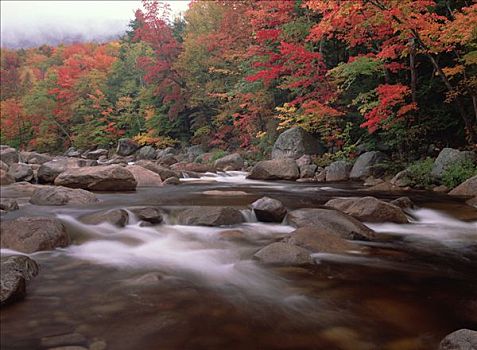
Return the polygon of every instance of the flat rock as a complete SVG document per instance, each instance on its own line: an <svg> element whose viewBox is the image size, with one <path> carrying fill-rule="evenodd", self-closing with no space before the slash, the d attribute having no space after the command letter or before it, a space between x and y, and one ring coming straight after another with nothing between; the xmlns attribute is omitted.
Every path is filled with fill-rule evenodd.
<svg viewBox="0 0 477 350"><path fill-rule="evenodd" d="M269 245L263 248L257 252L253 257L264 264L278 265L293 266L297 266L311 264L314 262L310 256L310 251L292 244L281 242L277 242Z"/></svg>
<svg viewBox="0 0 477 350"><path fill-rule="evenodd" d="M225 207L204 206L202 207L195 207L183 210L179 214L179 223L187 225L214 226L233 225L243 223L245 220L241 212L235 208Z"/></svg>
<svg viewBox="0 0 477 350"><path fill-rule="evenodd" d="M360 247L355 244L340 237L331 232L327 229L323 227L301 227L292 232L288 237L284 239L284 242L304 248L312 252L342 253L360 250Z"/></svg>
<svg viewBox="0 0 477 350"><path fill-rule="evenodd" d="M73 189L65 187L59 186L48 186L46 187L42 187L35 190L30 200L31 204L39 205L54 206L58 206L70 204L80 205L91 204L99 202L98 198L92 193L88 191L81 189Z"/></svg>

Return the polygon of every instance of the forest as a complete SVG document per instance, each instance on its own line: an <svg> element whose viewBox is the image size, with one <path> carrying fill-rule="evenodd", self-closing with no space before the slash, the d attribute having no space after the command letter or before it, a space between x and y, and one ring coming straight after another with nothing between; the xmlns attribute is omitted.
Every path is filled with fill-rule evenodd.
<svg viewBox="0 0 477 350"><path fill-rule="evenodd" d="M267 157L280 131L297 125L319 137L326 146L331 159L354 158L360 148L384 150L399 160L414 160L426 156L432 147L472 148L477 143L477 4L467 0L326 0L248 1L193 1L184 15L172 20L168 5L157 1L144 1L142 10L137 10L127 32L119 40L105 43L85 43L14 50L1 48L1 142L25 150L60 152L71 146L83 149L112 148L120 137L131 137L140 144L161 147L195 144L217 150L232 151L240 149L258 158Z"/></svg>

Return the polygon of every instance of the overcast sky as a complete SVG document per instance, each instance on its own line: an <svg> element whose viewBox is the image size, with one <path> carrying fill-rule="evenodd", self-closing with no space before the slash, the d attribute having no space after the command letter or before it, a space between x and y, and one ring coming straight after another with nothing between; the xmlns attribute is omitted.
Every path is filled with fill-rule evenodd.
<svg viewBox="0 0 477 350"><path fill-rule="evenodd" d="M139 1L17 1L1 0L1 43L2 47L16 48L38 46L44 44L57 44L64 41L69 42L74 41L107 40L118 36L124 32L130 20L134 18L134 11L142 6ZM177 1L168 1L174 14L185 11L188 7L189 0Z"/></svg>

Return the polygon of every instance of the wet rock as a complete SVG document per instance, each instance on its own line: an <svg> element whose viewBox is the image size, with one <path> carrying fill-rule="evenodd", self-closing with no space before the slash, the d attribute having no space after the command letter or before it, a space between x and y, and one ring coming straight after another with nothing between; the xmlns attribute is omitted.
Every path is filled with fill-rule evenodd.
<svg viewBox="0 0 477 350"><path fill-rule="evenodd" d="M378 151L369 151L371 152L366 152L359 156L353 166L349 175L350 179L363 179L369 176L374 175L373 171L373 167L377 164L381 162L386 159L386 156L382 153Z"/></svg>
<svg viewBox="0 0 477 350"><path fill-rule="evenodd" d="M162 180L160 176L156 173L143 167L136 165L129 165L125 168L132 173L137 183L137 187L156 187L162 185Z"/></svg>
<svg viewBox="0 0 477 350"><path fill-rule="evenodd" d="M312 252L344 253L348 251L355 251L361 249L356 245L344 239L323 227L308 227L299 228L292 232L289 237L285 238L284 242L304 248Z"/></svg>
<svg viewBox="0 0 477 350"><path fill-rule="evenodd" d="M444 148L439 154L434 163L432 168L431 175L437 178L441 178L445 171L451 166L457 163L465 161L471 161L475 162L476 158L475 152L469 151L460 151L456 149L448 148Z"/></svg>
<svg viewBox="0 0 477 350"><path fill-rule="evenodd" d="M311 164L309 165L301 165L299 166L300 178L303 179L309 179L314 178L317 167L315 164Z"/></svg>
<svg viewBox="0 0 477 350"><path fill-rule="evenodd" d="M199 173L212 172L214 171L213 166L207 164L197 163L185 163L179 162L181 163L176 163L171 166L171 169L177 171L190 171Z"/></svg>
<svg viewBox="0 0 477 350"><path fill-rule="evenodd" d="M38 266L35 261L26 256L20 255L15 255L11 256L2 256L0 259L0 267L1 271L0 276L0 307L22 299L26 296L26 282L34 277L38 274Z"/></svg>
<svg viewBox="0 0 477 350"><path fill-rule="evenodd" d="M286 220L289 224L298 228L308 226L326 229L339 236L346 239L361 239L366 240L375 238L375 234L373 230L370 229L353 217L339 211L331 209L322 209L306 208L292 211L287 214Z"/></svg>
<svg viewBox="0 0 477 350"><path fill-rule="evenodd" d="M213 226L232 225L239 224L245 221L244 217L239 210L229 207L214 207L212 206L208 207L205 206L201 207L197 207L186 209L179 213L179 222L186 225Z"/></svg>
<svg viewBox="0 0 477 350"><path fill-rule="evenodd" d="M163 183L163 184L168 185L180 185L181 182L179 178L174 176L175 177L170 177L166 179Z"/></svg>
<svg viewBox="0 0 477 350"><path fill-rule="evenodd" d="M361 197L339 198L333 199L327 202L325 205L341 211L356 218L361 221L370 222L385 222L408 223L408 220L401 208L373 197L367 196L369 197Z"/></svg>
<svg viewBox="0 0 477 350"><path fill-rule="evenodd" d="M82 154L82 157L92 160L97 160L101 158L101 157L105 157L107 158L109 151L105 149L95 149L97 150L89 151L88 151Z"/></svg>
<svg viewBox="0 0 477 350"><path fill-rule="evenodd" d="M81 189L73 189L65 187L59 186L49 186L36 189L31 198L30 203L35 205L58 206L69 204L73 204L80 205L96 203L99 201L96 196L92 193L88 191Z"/></svg>
<svg viewBox="0 0 477 350"><path fill-rule="evenodd" d="M14 163L18 163L19 161L19 154L16 149L13 148L5 145L0 145L0 157L1 161L2 161L9 166Z"/></svg>
<svg viewBox="0 0 477 350"><path fill-rule="evenodd" d="M395 186L402 187L410 186L411 185L413 181L411 177L411 172L407 169L406 169L397 173L390 181L391 184Z"/></svg>
<svg viewBox="0 0 477 350"><path fill-rule="evenodd" d="M144 207L140 208L130 208L129 210L135 214L139 220L140 220L153 224L160 224L163 220L163 212L160 208L152 207Z"/></svg>
<svg viewBox="0 0 477 350"><path fill-rule="evenodd" d="M0 198L0 209L6 211L11 211L18 210L19 208L17 201L12 199Z"/></svg>
<svg viewBox="0 0 477 350"><path fill-rule="evenodd" d="M328 182L339 181L344 181L348 180L352 165L346 161L340 160L341 161L336 161L332 163L327 167L326 168L326 181Z"/></svg>
<svg viewBox="0 0 477 350"><path fill-rule="evenodd" d="M32 168L28 165L23 163L12 163L10 167L8 172L13 178L14 176L15 181L18 182L24 181L29 182L33 180L34 176Z"/></svg>
<svg viewBox="0 0 477 350"><path fill-rule="evenodd" d="M60 247L65 247L69 245L70 239L63 224L58 219L45 217L21 217L14 220L6 221L2 222L0 240L0 247L6 248L26 253L32 253L38 251L51 250Z"/></svg>
<svg viewBox="0 0 477 350"><path fill-rule="evenodd" d="M392 204L402 209L410 209L414 208L414 204L410 198L403 196L405 197L400 197L394 200L390 201L390 204Z"/></svg>
<svg viewBox="0 0 477 350"><path fill-rule="evenodd" d="M160 176L162 180L165 180L172 177L180 177L179 173L164 167L155 163L151 161L145 160L140 160L135 163L135 165L143 167L149 170L154 172Z"/></svg>
<svg viewBox="0 0 477 350"><path fill-rule="evenodd" d="M132 173L123 167L118 165L111 165L107 166L86 167L75 169L69 169L60 174L55 180L55 185L75 188L79 188L96 191L132 191L136 189L137 182Z"/></svg>
<svg viewBox="0 0 477 350"><path fill-rule="evenodd" d="M439 346L439 350L477 350L477 331L473 330L465 329L461 329L447 335L440 343Z"/></svg>
<svg viewBox="0 0 477 350"><path fill-rule="evenodd" d="M157 153L156 149L154 147L147 145L148 146L144 146L141 148L139 150L136 154L136 158L138 159L151 160L156 159Z"/></svg>
<svg viewBox="0 0 477 350"><path fill-rule="evenodd" d="M297 266L311 264L314 262L310 256L310 251L292 244L280 242L276 242L269 245L263 248L257 252L254 256L254 258L265 264L278 265Z"/></svg>
<svg viewBox="0 0 477 350"><path fill-rule="evenodd" d="M79 220L84 223L91 225L95 225L103 223L109 223L116 226L120 227L124 227L128 222L129 216L126 210L120 209L114 209L112 210L107 210L85 215L80 217Z"/></svg>
<svg viewBox="0 0 477 350"><path fill-rule="evenodd" d="M2 169L0 169L0 185L5 186L5 185L9 185L15 183L15 178L10 174L6 171Z"/></svg>
<svg viewBox="0 0 477 350"><path fill-rule="evenodd" d="M223 157L216 160L214 164L216 170L224 171L235 170L240 170L242 169L244 165L244 161L242 157L238 153L234 153Z"/></svg>
<svg viewBox="0 0 477 350"><path fill-rule="evenodd" d="M282 222L288 210L284 207L283 203L278 200L272 198L266 197L262 197L251 204L251 208L252 208L256 216L259 221L268 222Z"/></svg>
<svg viewBox="0 0 477 350"><path fill-rule="evenodd" d="M134 141L128 138L123 138L118 140L118 144L117 146L116 153L121 156L127 156L131 155L136 152L139 147L139 145Z"/></svg>
<svg viewBox="0 0 477 350"><path fill-rule="evenodd" d="M296 180L299 176L299 170L297 165L295 161L291 159L277 159L273 160L270 160L258 162L252 169L250 175L247 177L250 179L273 180Z"/></svg>
<svg viewBox="0 0 477 350"><path fill-rule="evenodd" d="M325 150L320 141L300 127L295 127L285 131L279 136L272 149L272 159L289 158L297 159L306 154L312 155L317 154L323 154Z"/></svg>
<svg viewBox="0 0 477 350"><path fill-rule="evenodd" d="M76 333L68 333L70 334L55 335L41 338L41 347L53 347L71 345L82 345L86 344L87 340L82 334Z"/></svg>
<svg viewBox="0 0 477 350"><path fill-rule="evenodd" d="M477 196L477 175L468 179L459 185L449 192L449 195L458 196Z"/></svg>

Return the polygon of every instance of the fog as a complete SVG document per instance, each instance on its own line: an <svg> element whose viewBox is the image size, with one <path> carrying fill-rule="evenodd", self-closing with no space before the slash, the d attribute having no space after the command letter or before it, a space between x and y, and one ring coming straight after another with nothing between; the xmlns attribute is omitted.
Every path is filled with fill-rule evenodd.
<svg viewBox="0 0 477 350"><path fill-rule="evenodd" d="M67 43L89 41L107 41L118 37L125 32L129 23L134 17L135 10L141 7L141 1L1 1L1 46L9 48L25 48L39 46L44 44L55 45L62 43ZM189 1L167 1L170 5L174 17L187 9Z"/></svg>

